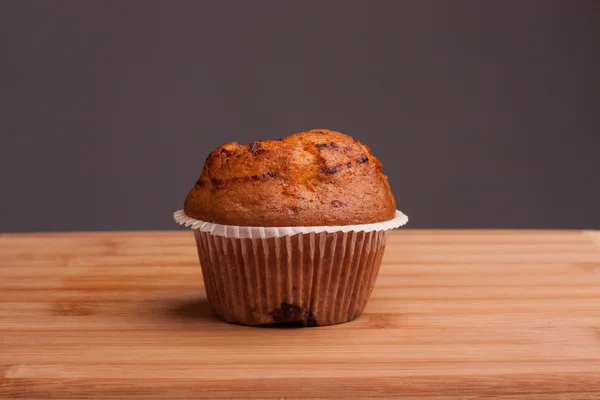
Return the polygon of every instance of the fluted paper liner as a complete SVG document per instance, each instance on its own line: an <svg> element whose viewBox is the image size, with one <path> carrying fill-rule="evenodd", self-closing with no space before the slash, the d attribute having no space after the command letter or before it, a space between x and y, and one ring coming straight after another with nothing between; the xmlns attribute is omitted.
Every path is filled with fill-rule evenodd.
<svg viewBox="0 0 600 400"><path fill-rule="evenodd" d="M340 231L344 232L357 231L363 231L367 232L393 229L405 225L408 221L408 217L401 212L397 210L394 218L388 221L369 224L355 225L329 226L303 226L281 227L258 227L222 225L199 220L187 216L183 210L179 210L174 213L174 218L177 223L204 232L208 232L214 235L238 238L266 238L286 236L289 235L327 232L331 233Z"/></svg>
<svg viewBox="0 0 600 400"><path fill-rule="evenodd" d="M209 229L195 228L194 232L208 300L217 315L228 322L249 325L280 323L295 323L306 326L331 325L350 321L361 315L371 294L383 257L389 224L384 223L376 228L361 229L364 225L356 225L357 230L339 230L331 232L322 229L306 233L302 232L278 236L254 237L235 237L230 234L235 230L214 228ZM237 229L243 236L249 233L243 229ZM398 211L403 218L404 224L408 218Z"/></svg>

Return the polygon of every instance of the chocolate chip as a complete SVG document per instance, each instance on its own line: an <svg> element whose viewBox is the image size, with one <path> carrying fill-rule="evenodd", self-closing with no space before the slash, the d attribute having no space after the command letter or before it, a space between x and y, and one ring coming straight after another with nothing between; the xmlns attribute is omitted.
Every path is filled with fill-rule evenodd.
<svg viewBox="0 0 600 400"><path fill-rule="evenodd" d="M222 149L219 149L219 156L221 156L225 155L226 157L232 154L233 153L228 150L224 148L220 148Z"/></svg>
<svg viewBox="0 0 600 400"><path fill-rule="evenodd" d="M326 148L330 147L337 150L339 149L339 146L333 142L329 144L325 143L322 143L316 144L316 147L321 148Z"/></svg>
<svg viewBox="0 0 600 400"><path fill-rule="evenodd" d="M298 322L305 326L317 326L317 320L311 312L305 308L295 305L282 302L279 308L277 308L271 312L271 316L276 323L284 323L289 324L293 323Z"/></svg>
<svg viewBox="0 0 600 400"><path fill-rule="evenodd" d="M277 173L272 171L269 171L262 175L266 178L273 178L277 176Z"/></svg>
<svg viewBox="0 0 600 400"><path fill-rule="evenodd" d="M369 158L365 155L364 154L360 156L359 156L357 160L358 163L361 164L369 162Z"/></svg>
<svg viewBox="0 0 600 400"><path fill-rule="evenodd" d="M249 147L249 152L253 154L254 155L258 155L263 153L267 150L262 149L258 149L261 147L261 143L256 141L254 142L252 142Z"/></svg>
<svg viewBox="0 0 600 400"><path fill-rule="evenodd" d="M195 185L199 187L203 187L204 185L204 183L199 179L198 179L195 184Z"/></svg>
<svg viewBox="0 0 600 400"><path fill-rule="evenodd" d="M334 200L330 202L330 205L335 208L338 208L342 206L344 204L338 200Z"/></svg>
<svg viewBox="0 0 600 400"><path fill-rule="evenodd" d="M342 167L340 166L333 167L329 168L325 166L320 169L320 172L325 174L328 175L334 174L340 171L341 171Z"/></svg>
<svg viewBox="0 0 600 400"><path fill-rule="evenodd" d="M260 147L260 143L255 141L250 144L249 149L250 152L253 152Z"/></svg>
<svg viewBox="0 0 600 400"><path fill-rule="evenodd" d="M347 166L349 169L352 168L352 164L353 163L349 162L348 161Z"/></svg>

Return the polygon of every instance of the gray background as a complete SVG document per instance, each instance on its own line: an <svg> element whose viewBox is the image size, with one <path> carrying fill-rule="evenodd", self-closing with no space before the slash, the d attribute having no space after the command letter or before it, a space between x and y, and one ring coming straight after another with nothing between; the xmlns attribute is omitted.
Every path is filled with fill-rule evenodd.
<svg viewBox="0 0 600 400"><path fill-rule="evenodd" d="M600 1L224 1L0 1L0 183L0 231L176 229L171 217L197 178L208 151L225 142L283 137L294 132L318 127L339 130L366 142L382 161L401 209L411 217L410 227L471 228L600 228Z"/></svg>

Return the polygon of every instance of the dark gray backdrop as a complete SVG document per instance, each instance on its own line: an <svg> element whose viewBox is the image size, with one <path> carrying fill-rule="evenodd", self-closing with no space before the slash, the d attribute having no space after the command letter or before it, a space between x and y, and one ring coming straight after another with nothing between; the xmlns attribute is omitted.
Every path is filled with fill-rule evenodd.
<svg viewBox="0 0 600 400"><path fill-rule="evenodd" d="M409 214L411 227L600 228L600 1L231 1L5 1L0 2L0 183L0 231L147 229L176 229L170 214L179 207L197 177L208 152L223 142L273 138L316 127L340 130L366 142L383 163L401 210Z"/></svg>

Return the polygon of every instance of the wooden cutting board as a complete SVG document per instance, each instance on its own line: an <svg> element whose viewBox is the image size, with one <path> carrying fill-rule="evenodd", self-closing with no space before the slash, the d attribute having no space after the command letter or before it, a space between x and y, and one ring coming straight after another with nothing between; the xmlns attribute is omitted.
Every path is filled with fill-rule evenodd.
<svg viewBox="0 0 600 400"><path fill-rule="evenodd" d="M230 325L214 318L206 302L192 232L25 234L0 236L0 398L280 398L284 397L327 398L481 399L600 399L600 233L576 231L429 231L401 230L391 234L381 272L364 315L349 324L317 328L254 328Z"/></svg>

